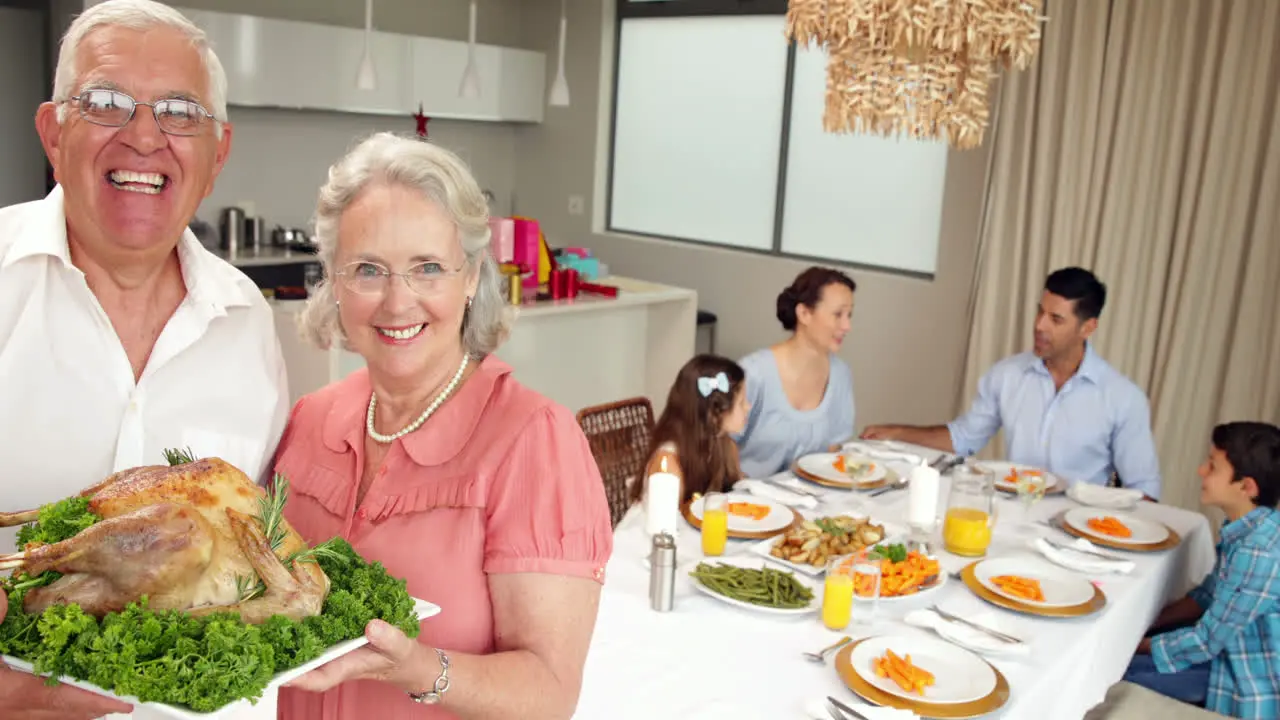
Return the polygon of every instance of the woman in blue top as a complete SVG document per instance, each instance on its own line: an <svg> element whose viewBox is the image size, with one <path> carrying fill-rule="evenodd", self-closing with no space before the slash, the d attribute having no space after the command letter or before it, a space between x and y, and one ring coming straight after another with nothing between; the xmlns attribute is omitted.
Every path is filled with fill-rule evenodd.
<svg viewBox="0 0 1280 720"><path fill-rule="evenodd" d="M800 274L777 298L777 316L784 329L792 333L788 340L745 356L738 362L746 370L746 393L751 408L744 431L733 438L739 444L741 469L745 477L765 477L789 468L795 459L813 452L820 452L853 436L855 414L852 376L848 365L836 355L850 329L856 284L848 275L833 269L813 266Z"/></svg>

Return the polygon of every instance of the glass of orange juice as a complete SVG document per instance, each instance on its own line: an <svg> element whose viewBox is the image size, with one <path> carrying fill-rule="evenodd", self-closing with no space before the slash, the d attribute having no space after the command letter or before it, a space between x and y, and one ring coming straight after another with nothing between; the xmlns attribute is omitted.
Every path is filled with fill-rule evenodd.
<svg viewBox="0 0 1280 720"><path fill-rule="evenodd" d="M832 556L828 561L824 583L822 608L821 612L823 624L830 630L841 630L847 627L851 621L853 600L855 587L854 572L854 557L850 555Z"/></svg>
<svg viewBox="0 0 1280 720"><path fill-rule="evenodd" d="M728 527L727 496L722 493L709 493L704 496L703 505L701 536L702 553L707 556L719 556L723 554L726 548Z"/></svg>
<svg viewBox="0 0 1280 720"><path fill-rule="evenodd" d="M947 551L958 555L976 557L985 555L992 541L992 532L997 516L996 494L994 482L994 475L977 466L963 465L954 469L951 479L951 487L943 523L943 542Z"/></svg>

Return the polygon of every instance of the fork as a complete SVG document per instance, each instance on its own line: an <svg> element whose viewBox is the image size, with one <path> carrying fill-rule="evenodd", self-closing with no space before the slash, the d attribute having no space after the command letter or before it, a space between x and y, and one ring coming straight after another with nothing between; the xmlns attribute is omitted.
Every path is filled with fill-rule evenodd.
<svg viewBox="0 0 1280 720"><path fill-rule="evenodd" d="M1055 548L1061 550L1081 553L1107 560L1120 560L1120 558L1090 549L1081 548L1071 545L1067 545L1055 542L1044 537L1046 543Z"/></svg>
<svg viewBox="0 0 1280 720"><path fill-rule="evenodd" d="M1022 640L955 615L942 610L935 604L930 608L944 619L954 622L958 622L976 630L978 630L1004 642L1012 644L1022 644Z"/></svg>
<svg viewBox="0 0 1280 720"><path fill-rule="evenodd" d="M908 485L908 478L902 478L894 483L867 493L866 497L876 497L885 493L903 488Z"/></svg>
<svg viewBox="0 0 1280 720"><path fill-rule="evenodd" d="M817 663L825 663L825 655L847 644L852 641L851 637L845 635L837 642L815 653L806 651L802 653L805 658Z"/></svg>
<svg viewBox="0 0 1280 720"><path fill-rule="evenodd" d="M820 494L816 492L790 484L785 484L777 480L767 479L763 481L775 487L800 495L817 499L821 499Z"/></svg>

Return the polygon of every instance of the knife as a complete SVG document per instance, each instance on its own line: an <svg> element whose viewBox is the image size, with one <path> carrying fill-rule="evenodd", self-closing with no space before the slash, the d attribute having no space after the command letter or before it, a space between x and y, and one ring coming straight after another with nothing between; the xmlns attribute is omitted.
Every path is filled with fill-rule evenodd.
<svg viewBox="0 0 1280 720"><path fill-rule="evenodd" d="M828 701L845 713L846 713L857 720L869 720L866 716L858 712L852 708L836 699L830 696L827 696Z"/></svg>

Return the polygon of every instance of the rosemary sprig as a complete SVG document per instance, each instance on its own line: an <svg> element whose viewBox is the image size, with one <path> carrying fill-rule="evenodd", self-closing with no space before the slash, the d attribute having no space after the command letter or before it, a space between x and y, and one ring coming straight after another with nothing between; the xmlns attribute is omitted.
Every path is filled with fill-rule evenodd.
<svg viewBox="0 0 1280 720"><path fill-rule="evenodd" d="M236 578L236 583L238 602L245 602L266 591L265 584L255 576L251 577L241 575Z"/></svg>
<svg viewBox="0 0 1280 720"><path fill-rule="evenodd" d="M188 447L181 450L174 448L166 448L163 452L166 462L171 466L175 466L195 462L196 458L190 448Z"/></svg>
<svg viewBox="0 0 1280 720"><path fill-rule="evenodd" d="M289 483L286 477L280 474L275 474L272 487L259 502L259 514L256 518L274 553L279 558L280 549L286 536L283 520L283 511L288 497ZM297 550L281 561L286 569L292 568L294 562L313 562L322 557L345 563L348 557L334 548L339 538L331 538L330 540L313 547ZM239 601L244 602L264 593L266 589L265 584L256 575L252 577L238 576L236 584Z"/></svg>
<svg viewBox="0 0 1280 720"><path fill-rule="evenodd" d="M295 561L304 562L315 562L321 556L344 564L348 559L346 555L333 549L339 538L335 537L325 542L310 548L306 548L296 551L288 556L283 562L286 568L290 568Z"/></svg>
<svg viewBox="0 0 1280 720"><path fill-rule="evenodd" d="M259 511L258 520L264 534L268 540L273 552L278 554L286 535L283 523L283 512L288 495L288 480L283 474L275 474L273 479L272 488L267 491L265 496L259 500Z"/></svg>

